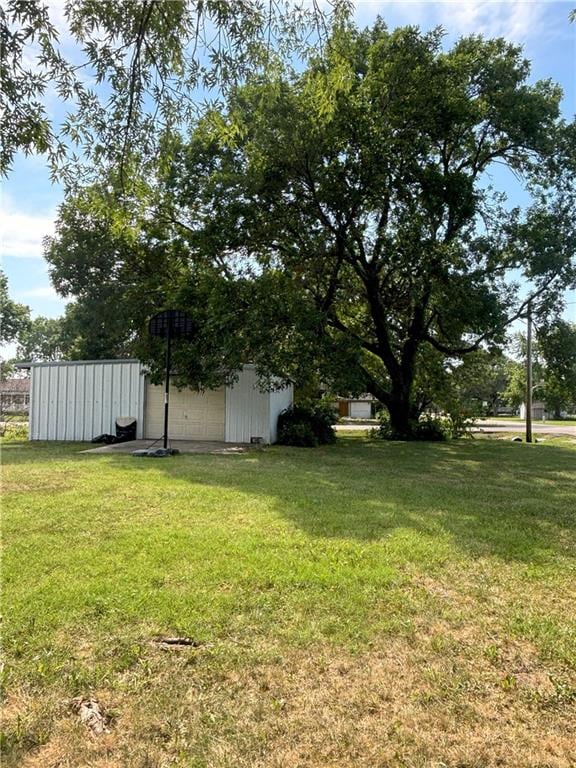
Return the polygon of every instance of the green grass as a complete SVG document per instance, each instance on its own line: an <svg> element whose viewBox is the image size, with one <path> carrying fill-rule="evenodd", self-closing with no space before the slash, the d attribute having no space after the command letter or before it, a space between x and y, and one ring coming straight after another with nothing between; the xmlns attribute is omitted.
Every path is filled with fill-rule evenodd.
<svg viewBox="0 0 576 768"><path fill-rule="evenodd" d="M7 442L4 447L4 591L7 712L3 741L5 765L163 766L356 765L417 766L570 765L552 761L542 735L552 733L558 755L569 755L574 732L570 712L576 702L576 619L573 602L576 561L576 445L562 438L535 446L486 439L442 444L381 443L356 435L340 437L337 445L313 450L276 447L234 456L177 456L165 461L138 460L129 456L82 454L80 445ZM88 735L69 707L73 696L98 697L110 716L110 734L98 740ZM199 647L168 653L153 646L154 637L183 634L197 641ZM498 734L509 748L482 745ZM483 723L493 717L492 730L482 738ZM329 735L319 739L319 717Z"/></svg>

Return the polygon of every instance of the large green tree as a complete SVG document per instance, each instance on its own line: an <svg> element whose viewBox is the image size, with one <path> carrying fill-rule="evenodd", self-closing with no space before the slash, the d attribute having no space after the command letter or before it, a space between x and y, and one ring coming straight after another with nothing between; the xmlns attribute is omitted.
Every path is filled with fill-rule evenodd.
<svg viewBox="0 0 576 768"><path fill-rule="evenodd" d="M184 307L194 318L197 330L193 343L176 344L173 353L177 383L216 386L231 378L241 363L251 360L258 362L263 375L275 368L265 350L273 349L283 361L282 371L301 382L309 373L319 352L316 344L305 356L299 341L308 320L304 313L297 322L299 295L281 274L265 272L256 279L251 274L231 273L220 260L212 262L193 248L187 231L173 222L161 207L149 214L149 203L116 206L113 178L109 183L93 185L68 199L60 208L55 235L45 240L45 255L51 266L50 272L53 283L62 296L76 299L67 308L64 326L71 341L66 354L75 359L139 356L148 363L154 375L160 378L164 369L162 343L148 338L147 323L151 315L165 307ZM289 332L296 322L298 333Z"/></svg>
<svg viewBox="0 0 576 768"><path fill-rule="evenodd" d="M417 390L419 373L430 348L448 358L477 350L484 340L502 340L506 325L524 310L515 285L505 279L512 270L522 270L542 303L573 277L574 230L570 207L574 182L556 164L559 144L574 163L574 133L558 121L559 89L548 81L528 85L529 66L518 48L499 40L464 38L449 51L443 51L439 31L424 35L411 27L389 33L381 23L363 34L346 26L336 31L324 56L317 58L304 73L255 81L233 94L226 112L203 122L173 170L174 218L193 231L188 240L207 258L231 263L240 256L255 270L278 274L298 291L300 302L316 320L317 334L355 357L354 372L368 390L387 406L398 435L409 435L424 399ZM526 215L507 211L486 184L486 173L496 163L509 167L516 175L539 182L547 192ZM224 146L210 126L220 121L230 128L230 141Z"/></svg>
<svg viewBox="0 0 576 768"><path fill-rule="evenodd" d="M344 25L336 30L324 52L302 73L287 72L279 65L232 92L225 110L209 112L187 140L177 133L165 138L166 156L148 186L124 204L106 230L127 233L142 254L132 263L111 253L109 287L145 304L182 306L194 314L199 326L198 342L180 353L178 369L183 379L209 384L229 374L237 361L253 360L264 371L298 377L312 369L337 388L371 392L387 406L396 435L409 437L420 411L434 399L435 368L504 338L507 325L526 308L510 275L523 274L543 311L574 276L574 233L572 217L576 132L559 120L560 89L549 82L528 83L530 68L518 48L500 40L462 39L449 51L443 50L441 32L422 34L413 27L389 32L381 23L363 33ZM528 211L508 210L497 192L489 188L486 176L494 164L506 165L531 188L535 203ZM58 232L51 246L56 284L62 286L65 262L72 266L66 291L79 296L81 279ZM96 261L87 248L84 274L94 292Z"/></svg>

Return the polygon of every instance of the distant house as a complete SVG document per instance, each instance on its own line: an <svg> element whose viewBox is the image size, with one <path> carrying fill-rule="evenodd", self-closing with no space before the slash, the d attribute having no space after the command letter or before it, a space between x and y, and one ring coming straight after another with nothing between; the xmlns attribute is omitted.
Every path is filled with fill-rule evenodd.
<svg viewBox="0 0 576 768"><path fill-rule="evenodd" d="M338 397L336 400L336 408L340 418L361 419L370 419L374 417L374 407L378 402L375 397L370 394L364 394L355 398L347 397Z"/></svg>
<svg viewBox="0 0 576 768"><path fill-rule="evenodd" d="M11 378L4 381L0 382L0 411L3 413L28 413L30 402L30 378Z"/></svg>
<svg viewBox="0 0 576 768"><path fill-rule="evenodd" d="M545 420L548 416L546 408L546 404L542 401L533 401L532 406L532 420ZM520 418L525 420L527 412L526 404L522 403L520 406Z"/></svg>

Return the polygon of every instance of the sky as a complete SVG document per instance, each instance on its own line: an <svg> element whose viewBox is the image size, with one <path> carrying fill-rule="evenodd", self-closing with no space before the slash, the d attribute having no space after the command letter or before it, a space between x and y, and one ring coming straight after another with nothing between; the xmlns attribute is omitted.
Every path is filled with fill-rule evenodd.
<svg viewBox="0 0 576 768"><path fill-rule="evenodd" d="M463 35L477 32L489 37L501 36L523 46L525 56L532 62L531 80L551 78L562 86L564 93L562 108L565 118L572 119L576 112L576 23L570 24L568 18L570 10L576 7L576 0L566 2L519 0L496 2L489 0L446 0L442 2L359 0L355 3L355 17L359 26L369 26L380 14L390 29L412 23L425 31L440 25L445 29L447 46ZM8 179L3 181L0 190L0 251L3 269L8 276L10 297L30 307L33 316L57 317L63 313L66 302L57 295L50 283L47 264L43 258L42 239L53 233L57 207L64 197L61 188L51 183L44 158L18 156ZM495 179L508 194L513 204L526 202L509 176ZM566 318L576 323L576 291L567 296ZM52 18L60 28L62 24L62 2L53 0L51 7ZM47 105L56 119L63 116L62 107L55 101ZM10 356L12 350L4 349L3 356ZM72 44L64 38L64 45Z"/></svg>

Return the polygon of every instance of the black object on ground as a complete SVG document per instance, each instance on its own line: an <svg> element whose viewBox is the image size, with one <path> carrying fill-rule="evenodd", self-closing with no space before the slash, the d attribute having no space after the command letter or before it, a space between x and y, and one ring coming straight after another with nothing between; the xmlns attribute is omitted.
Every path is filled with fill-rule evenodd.
<svg viewBox="0 0 576 768"><path fill-rule="evenodd" d="M136 433L137 421L132 417L120 417L116 419L115 426L116 435L105 433L95 437L90 441L93 443L97 443L114 444L136 440Z"/></svg>
<svg viewBox="0 0 576 768"><path fill-rule="evenodd" d="M124 442L136 440L136 432L137 422L135 418L131 417L121 417L116 419L115 430L116 428L116 438L115 442Z"/></svg>

